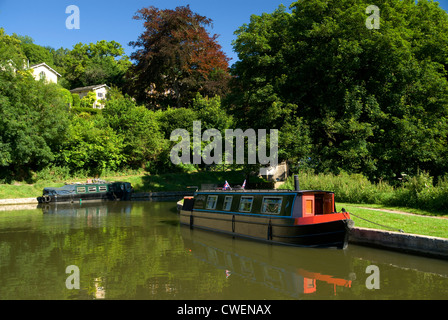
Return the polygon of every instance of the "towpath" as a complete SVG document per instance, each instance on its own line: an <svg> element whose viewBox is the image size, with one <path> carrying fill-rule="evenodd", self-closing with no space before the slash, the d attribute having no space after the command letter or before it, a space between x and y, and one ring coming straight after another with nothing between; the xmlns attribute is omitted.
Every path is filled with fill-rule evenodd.
<svg viewBox="0 0 448 320"><path fill-rule="evenodd" d="M440 217L441 216L435 216L423 215L412 213L396 210L387 209L375 208L360 206L356 206L355 204L355 207L362 209L389 213L393 213L407 215L423 217L427 217L441 219L448 219L448 216L444 216Z"/></svg>

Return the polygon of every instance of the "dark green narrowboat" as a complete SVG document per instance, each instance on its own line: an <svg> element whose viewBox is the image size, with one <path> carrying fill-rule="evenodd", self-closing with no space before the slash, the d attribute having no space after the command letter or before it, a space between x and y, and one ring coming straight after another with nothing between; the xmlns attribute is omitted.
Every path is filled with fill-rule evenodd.
<svg viewBox="0 0 448 320"><path fill-rule="evenodd" d="M94 201L120 200L125 201L130 199L132 191L132 187L130 183L126 182L108 182L100 180L96 180L96 181L83 184L75 183L77 184L68 184L59 188L44 188L42 197L38 197L38 203L49 203L64 202L85 201L96 200Z"/></svg>
<svg viewBox="0 0 448 320"><path fill-rule="evenodd" d="M186 197L180 211L180 223L191 227L229 234L238 237L243 237L272 243L308 247L333 247L341 249L347 247L349 230L353 227L353 223L348 212L336 212L333 192L317 190L300 190L296 179L296 190L198 190L193 197Z"/></svg>

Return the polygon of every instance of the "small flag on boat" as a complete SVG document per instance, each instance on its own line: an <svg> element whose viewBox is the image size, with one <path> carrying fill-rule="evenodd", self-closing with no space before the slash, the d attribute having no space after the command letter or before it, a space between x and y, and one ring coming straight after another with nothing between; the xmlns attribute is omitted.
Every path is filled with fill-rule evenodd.
<svg viewBox="0 0 448 320"><path fill-rule="evenodd" d="M223 190L228 190L228 189L232 190L232 189L227 181L225 181L225 186L224 184Z"/></svg>
<svg viewBox="0 0 448 320"><path fill-rule="evenodd" d="M246 184L246 180L244 180L244 182L242 186L242 189L245 189Z"/></svg>

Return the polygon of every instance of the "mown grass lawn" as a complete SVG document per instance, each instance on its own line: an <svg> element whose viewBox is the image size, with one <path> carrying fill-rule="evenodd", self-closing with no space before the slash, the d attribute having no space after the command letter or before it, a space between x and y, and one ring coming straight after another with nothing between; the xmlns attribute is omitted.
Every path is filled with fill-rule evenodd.
<svg viewBox="0 0 448 320"><path fill-rule="evenodd" d="M351 217L355 223L355 227L369 228L376 229L394 231L402 230L406 233L445 238L448 238L448 218L433 217L410 214L393 213L379 210L397 210L397 208L380 209L372 210L376 208L365 209L370 205L339 203L337 205L337 210L340 211L343 207L348 212L352 214Z"/></svg>
<svg viewBox="0 0 448 320"><path fill-rule="evenodd" d="M64 183L60 183L47 181L41 181L34 184L17 183L11 184L0 184L0 199L5 199L28 198L32 198L37 197L42 195L43 188L48 187L60 187L64 185Z"/></svg>

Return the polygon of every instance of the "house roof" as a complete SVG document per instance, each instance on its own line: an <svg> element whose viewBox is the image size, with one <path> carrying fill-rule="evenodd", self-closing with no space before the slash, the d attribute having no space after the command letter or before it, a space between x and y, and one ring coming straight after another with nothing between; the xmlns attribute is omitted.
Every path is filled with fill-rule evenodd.
<svg viewBox="0 0 448 320"><path fill-rule="evenodd" d="M105 84L101 84L99 85L95 85L83 87L81 87L70 90L70 92L74 93L79 92L87 91L91 91L99 89L105 87L109 88L110 87Z"/></svg>
<svg viewBox="0 0 448 320"><path fill-rule="evenodd" d="M40 66L44 66L45 67L60 77L62 75L60 74L55 70L49 66L45 63L41 63L39 64L33 65L28 68L33 69L34 69Z"/></svg>

